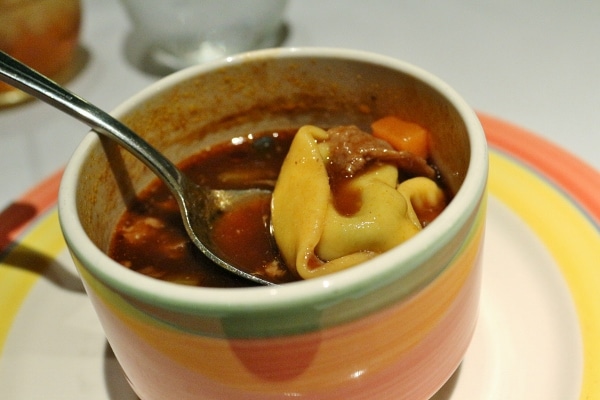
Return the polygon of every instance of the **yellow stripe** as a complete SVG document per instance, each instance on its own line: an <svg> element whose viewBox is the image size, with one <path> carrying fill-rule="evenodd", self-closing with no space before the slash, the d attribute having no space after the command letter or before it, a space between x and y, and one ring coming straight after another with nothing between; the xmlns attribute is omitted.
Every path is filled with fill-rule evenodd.
<svg viewBox="0 0 600 400"><path fill-rule="evenodd" d="M2 261L0 265L0 322L0 354L4 347L12 324L19 310L32 287L44 271L64 248L65 244L59 229L57 211L55 210L47 216L42 217L34 229L25 236L19 242Z"/></svg>
<svg viewBox="0 0 600 400"><path fill-rule="evenodd" d="M584 357L584 366L581 399L600 398L600 303L598 295L600 288L600 236L595 226L569 201L556 189L530 171L496 153L492 153L490 159L490 178L489 189L491 194L498 198L515 212L538 236L559 266L569 288L577 310L582 334Z"/></svg>

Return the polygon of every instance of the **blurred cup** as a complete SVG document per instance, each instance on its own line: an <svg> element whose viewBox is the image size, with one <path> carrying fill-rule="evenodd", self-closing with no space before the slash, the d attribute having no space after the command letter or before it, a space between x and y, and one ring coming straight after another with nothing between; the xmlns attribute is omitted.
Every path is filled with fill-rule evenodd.
<svg viewBox="0 0 600 400"><path fill-rule="evenodd" d="M81 11L80 0L0 0L0 50L5 52L42 73L62 83L66 81L72 74L80 27ZM26 94L0 81L0 107L17 104L29 98Z"/></svg>
<svg viewBox="0 0 600 400"><path fill-rule="evenodd" d="M288 0L121 0L127 11L133 25L133 31L127 47L128 56L134 64L147 72L166 74L186 67L248 50L277 46L283 39L285 28L281 20Z"/></svg>

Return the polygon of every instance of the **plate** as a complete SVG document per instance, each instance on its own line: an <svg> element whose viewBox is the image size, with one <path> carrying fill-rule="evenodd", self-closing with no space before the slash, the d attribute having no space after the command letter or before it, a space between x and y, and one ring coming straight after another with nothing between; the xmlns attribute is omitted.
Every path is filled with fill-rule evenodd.
<svg viewBox="0 0 600 400"><path fill-rule="evenodd" d="M564 150L529 132L489 116L480 114L490 145L489 209L484 252L484 268L480 315L473 340L460 367L450 380L435 396L434 400L475 399L539 399L554 400L600 398L600 303L596 300L600 287L600 202L594 193L600 185L600 174ZM0 213L0 399L62 399L121 400L136 399L124 378L80 283L65 246L58 224L56 202L60 172L40 184Z"/></svg>

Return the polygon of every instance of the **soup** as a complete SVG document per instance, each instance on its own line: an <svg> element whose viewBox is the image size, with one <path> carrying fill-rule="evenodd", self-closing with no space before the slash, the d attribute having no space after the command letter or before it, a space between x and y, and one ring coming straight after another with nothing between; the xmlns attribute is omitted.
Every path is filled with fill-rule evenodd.
<svg viewBox="0 0 600 400"><path fill-rule="evenodd" d="M443 210L450 196L445 190L437 169L425 160L426 153L415 155L422 150L399 151L355 127L334 127L326 131L316 127L249 134L215 146L183 162L180 167L192 180L215 189L265 188L274 190L273 196L264 195L249 199L215 220L212 237L223 258L248 272L280 284L333 272L370 258L405 239L425 227ZM109 252L111 257L126 267L155 278L188 285L215 287L232 287L254 285L212 264L190 241L182 224L177 203L162 183L157 181L144 190L130 205L116 227ZM381 180L381 176L391 176L402 195L391 194L396 197L405 198L417 221L410 222L411 232L406 238L394 238L391 243L377 231L365 234L363 219L349 226L346 221L359 214L365 200L355 183L361 180L370 185ZM299 165L294 155L301 160L307 159L300 141L304 137L324 154L321 168L325 175L319 178L305 165ZM346 225L337 227L345 232L358 229L359 234L340 257L329 258L327 254L339 253L336 245L326 244L326 236L339 237L336 227L340 220ZM299 211L308 213L305 223L325 226L318 231L324 236L315 239L320 245L299 247L296 242L305 243L305 234L296 232L303 224L298 222ZM442 195L429 202L430 193L420 200L411 194L425 190ZM315 215L324 215L322 209L335 209L335 213L328 211L329 219L312 221ZM332 204L321 203L311 196L323 192L331 193L324 198ZM420 178L432 183L433 189L424 189ZM315 186L318 178L326 184L326 189ZM327 143L314 138L327 136ZM396 175L389 175L390 164ZM298 210L308 204L313 208Z"/></svg>

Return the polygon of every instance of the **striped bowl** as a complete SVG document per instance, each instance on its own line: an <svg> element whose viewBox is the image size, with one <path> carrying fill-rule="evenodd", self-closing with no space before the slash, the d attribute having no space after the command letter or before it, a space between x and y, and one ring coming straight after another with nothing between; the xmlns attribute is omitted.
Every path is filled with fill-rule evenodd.
<svg viewBox="0 0 600 400"><path fill-rule="evenodd" d="M426 399L433 395L456 371L470 341L475 326L478 308L487 169L487 150L483 131L475 114L453 90L437 78L410 64L383 56L351 50L319 48L287 48L252 52L186 69L161 80L124 103L113 113L176 162L213 144L247 132L300 126L307 123L323 126L350 124L365 126L378 117L394 114L419 123L432 132L432 157L456 195L443 213L416 237L364 264L325 277L273 287L222 289L189 287L156 280L121 267L105 254L113 228L131 196L149 183L153 176L139 162L91 132L75 152L64 173L59 196L60 224L70 251L111 346L133 389L141 399L274 399L294 397L310 399Z"/></svg>

